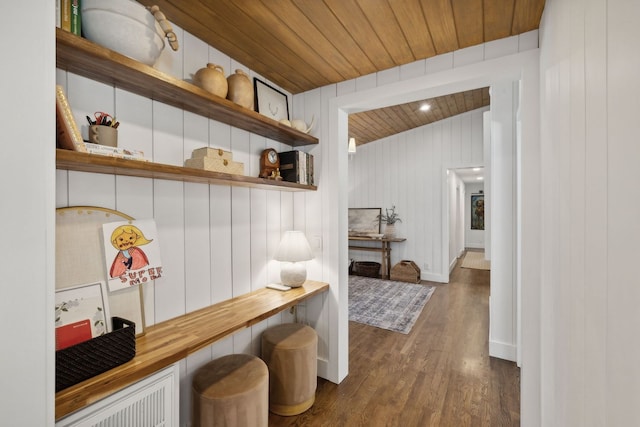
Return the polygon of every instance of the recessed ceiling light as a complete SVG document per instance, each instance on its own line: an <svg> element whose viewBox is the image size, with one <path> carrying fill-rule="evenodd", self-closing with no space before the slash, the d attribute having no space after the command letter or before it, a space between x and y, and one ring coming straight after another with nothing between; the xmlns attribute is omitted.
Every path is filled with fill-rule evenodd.
<svg viewBox="0 0 640 427"><path fill-rule="evenodd" d="M482 176L478 176L477 178L476 176L476 180L483 180L483 177Z"/></svg>
<svg viewBox="0 0 640 427"><path fill-rule="evenodd" d="M482 169L478 167L471 169L475 172L479 171Z"/></svg>
<svg viewBox="0 0 640 427"><path fill-rule="evenodd" d="M419 109L421 110L419 111L427 111L431 108L429 104L425 104L421 105Z"/></svg>

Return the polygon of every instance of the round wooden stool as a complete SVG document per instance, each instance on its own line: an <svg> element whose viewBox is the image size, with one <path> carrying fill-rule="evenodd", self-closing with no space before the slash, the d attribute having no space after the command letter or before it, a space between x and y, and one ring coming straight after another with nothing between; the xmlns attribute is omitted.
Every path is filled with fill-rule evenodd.
<svg viewBox="0 0 640 427"><path fill-rule="evenodd" d="M286 416L297 415L309 409L314 403L317 384L317 335L311 327L297 323L284 324L269 328L262 334L262 357L269 369L269 409L276 414Z"/></svg>
<svg viewBox="0 0 640 427"><path fill-rule="evenodd" d="M218 358L204 365L195 372L192 384L192 426L212 426L268 427L268 368L260 358L245 354L233 354Z"/></svg>

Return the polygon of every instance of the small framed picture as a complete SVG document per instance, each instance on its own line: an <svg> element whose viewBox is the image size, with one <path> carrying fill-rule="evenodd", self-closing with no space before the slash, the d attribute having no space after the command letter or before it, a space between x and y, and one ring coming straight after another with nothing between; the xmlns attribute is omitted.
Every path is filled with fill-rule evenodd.
<svg viewBox="0 0 640 427"><path fill-rule="evenodd" d="M485 230L484 221L484 194L471 194L471 230Z"/></svg>
<svg viewBox="0 0 640 427"><path fill-rule="evenodd" d="M261 114L274 120L279 121L284 119L289 120L289 115L287 95L277 89L254 77L254 88L256 103L256 111Z"/></svg>
<svg viewBox="0 0 640 427"><path fill-rule="evenodd" d="M380 234L380 222L381 208L348 208L348 230L350 236L359 236L371 234Z"/></svg>
<svg viewBox="0 0 640 427"><path fill-rule="evenodd" d="M60 350L110 332L111 325L106 284L103 280L95 283L81 285L58 289L55 295L55 308L56 350Z"/></svg>

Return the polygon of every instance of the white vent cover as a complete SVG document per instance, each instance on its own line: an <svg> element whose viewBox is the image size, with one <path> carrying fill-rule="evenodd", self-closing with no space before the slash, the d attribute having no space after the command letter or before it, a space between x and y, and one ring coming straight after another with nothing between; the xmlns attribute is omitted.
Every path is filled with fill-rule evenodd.
<svg viewBox="0 0 640 427"><path fill-rule="evenodd" d="M170 427L178 424L179 390L179 375L177 363L144 379L94 404L64 418L57 423L55 427Z"/></svg>

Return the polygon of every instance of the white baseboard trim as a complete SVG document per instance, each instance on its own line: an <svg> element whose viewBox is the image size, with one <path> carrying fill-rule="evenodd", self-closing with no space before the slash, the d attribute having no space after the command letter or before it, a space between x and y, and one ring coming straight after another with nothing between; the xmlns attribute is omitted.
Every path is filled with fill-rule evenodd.
<svg viewBox="0 0 640 427"><path fill-rule="evenodd" d="M459 258L454 258L456 259L452 260L449 266L449 273L451 273L455 267L456 264Z"/></svg>
<svg viewBox="0 0 640 427"><path fill-rule="evenodd" d="M464 245L466 248L479 249L485 249L485 248L484 244L468 243Z"/></svg>
<svg viewBox="0 0 640 427"><path fill-rule="evenodd" d="M317 360L317 375L322 378L335 383L335 380L330 377L329 373L328 364L328 360L318 357Z"/></svg>
<svg viewBox="0 0 640 427"><path fill-rule="evenodd" d="M489 343L489 356L498 358L515 362L517 359L517 348L515 345L496 341L490 340Z"/></svg>
<svg viewBox="0 0 640 427"><path fill-rule="evenodd" d="M421 272L420 276L421 280L430 281L441 283L448 283L448 278L445 278L443 275L439 274L432 273L426 272Z"/></svg>

